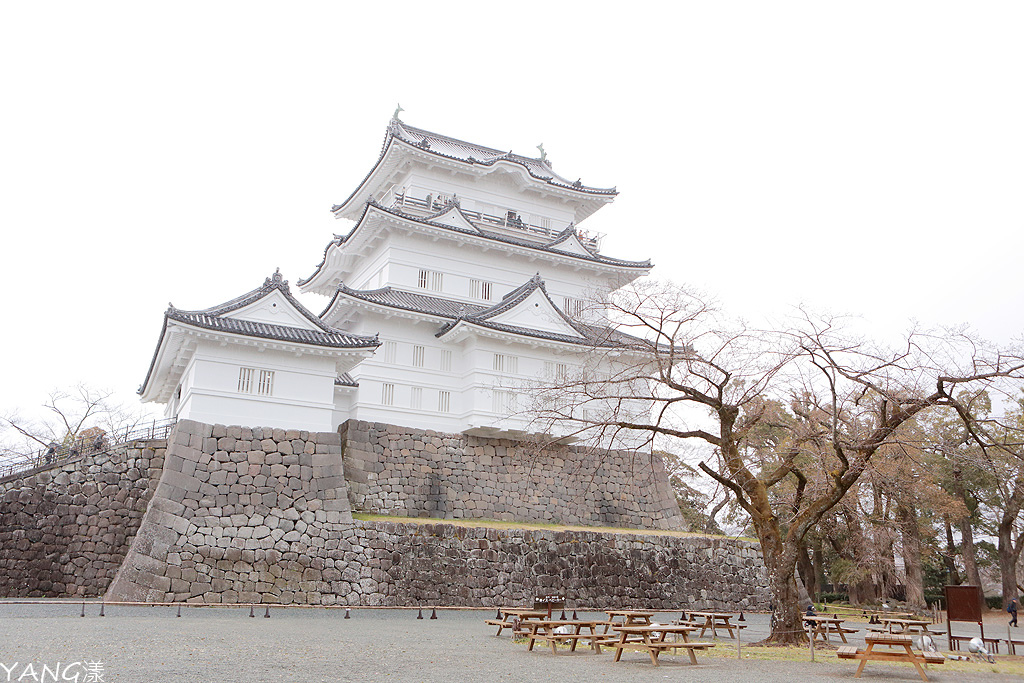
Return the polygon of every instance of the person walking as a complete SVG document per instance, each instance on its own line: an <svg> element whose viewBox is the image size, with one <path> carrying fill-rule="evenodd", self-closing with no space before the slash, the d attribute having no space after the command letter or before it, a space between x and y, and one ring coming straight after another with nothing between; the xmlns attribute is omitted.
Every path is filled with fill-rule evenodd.
<svg viewBox="0 0 1024 683"><path fill-rule="evenodd" d="M1011 619L1009 623L1010 626L1017 627L1018 625L1017 621L1018 615L1018 603L1016 598L1012 598L1007 607L1007 612L1011 615Z"/></svg>

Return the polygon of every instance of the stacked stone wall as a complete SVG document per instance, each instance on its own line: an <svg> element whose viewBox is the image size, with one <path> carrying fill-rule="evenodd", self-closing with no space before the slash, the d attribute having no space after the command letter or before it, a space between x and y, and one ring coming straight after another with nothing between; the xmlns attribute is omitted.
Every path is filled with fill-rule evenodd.
<svg viewBox="0 0 1024 683"><path fill-rule="evenodd" d="M483 519L656 529L683 529L684 524L661 457L648 453L598 450L572 446L543 445L422 430L351 420L341 427L344 460L353 509L371 513L449 519Z"/></svg>
<svg viewBox="0 0 1024 683"><path fill-rule="evenodd" d="M101 596L122 564L141 522L163 464L165 441L120 445L111 451L9 476L0 481L0 597L79 596Z"/></svg>
<svg viewBox="0 0 1024 683"><path fill-rule="evenodd" d="M350 510L339 435L213 426L183 420L172 435L163 473L136 541L106 598L113 600L369 605L411 605L424 604L486 606L530 602L536 594L565 593L578 605L634 606L673 609L682 607L751 608L763 606L765 574L755 546L740 541L666 535L618 534L472 528L436 523L424 524L353 521Z"/></svg>

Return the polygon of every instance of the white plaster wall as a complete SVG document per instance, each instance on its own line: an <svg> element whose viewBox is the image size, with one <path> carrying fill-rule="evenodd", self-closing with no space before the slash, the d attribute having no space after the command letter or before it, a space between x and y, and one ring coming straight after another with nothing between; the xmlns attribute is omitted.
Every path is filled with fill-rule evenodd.
<svg viewBox="0 0 1024 683"><path fill-rule="evenodd" d="M255 348L233 344L221 345L215 342L201 341L185 373L191 380L182 385L182 398L177 417L210 423L233 424L329 431L334 428L334 380L337 375L335 358L305 354L301 355L271 350L259 351ZM251 393L244 394L237 391L240 367L254 367L253 388L255 393L259 369L274 371L273 393L269 397Z"/></svg>
<svg viewBox="0 0 1024 683"><path fill-rule="evenodd" d="M576 207L564 199L535 192L524 193L505 171L499 170L480 178L463 175L435 175L417 167L403 182L403 186L408 189L410 195L422 200L429 194L436 198L438 194L457 195L464 209L501 216L510 209L520 213L526 222L539 224L539 217L549 217L552 229L560 231L573 221Z"/></svg>

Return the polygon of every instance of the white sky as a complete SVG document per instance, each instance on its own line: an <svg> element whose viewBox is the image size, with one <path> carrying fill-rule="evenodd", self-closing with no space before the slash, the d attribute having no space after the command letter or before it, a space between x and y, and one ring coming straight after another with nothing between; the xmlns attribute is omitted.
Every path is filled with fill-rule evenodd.
<svg viewBox="0 0 1024 683"><path fill-rule="evenodd" d="M114 389L128 403L146 374L168 300L183 308L206 308L254 288L278 266L292 283L311 274L332 234L349 230L328 208L347 197L377 159L388 119L399 101L408 124L531 156L542 141L558 173L598 186L617 185L621 197L582 225L607 234L603 252L626 259L653 258L656 276L696 285L716 294L726 308L752 319L800 304L859 314L880 334L895 334L913 317L927 324L969 322L986 337L1005 342L1020 335L1023 297L1019 266L1024 238L1024 3L871 2L483 3L293 3L179 2L11 2L0 5L0 118L0 222L7 279L0 350L0 409L38 406L49 390L81 382ZM302 298L318 314L327 302L319 296Z"/></svg>

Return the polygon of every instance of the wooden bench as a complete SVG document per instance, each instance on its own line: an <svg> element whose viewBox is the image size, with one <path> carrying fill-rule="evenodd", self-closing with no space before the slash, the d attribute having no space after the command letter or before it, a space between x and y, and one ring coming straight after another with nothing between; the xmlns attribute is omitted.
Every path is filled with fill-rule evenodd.
<svg viewBox="0 0 1024 683"><path fill-rule="evenodd" d="M916 652L911 649L912 638L906 635L892 634L866 635L867 648L862 650L854 646L848 646L840 647L837 651L837 658L861 660L854 678L859 678L868 661L908 662L914 665L923 681L929 681L921 665L930 663L939 664L946 662L944 656L938 653L926 653ZM903 650L893 649L874 650L875 645L882 645L891 648L903 647Z"/></svg>
<svg viewBox="0 0 1024 683"><path fill-rule="evenodd" d="M650 655L652 664L658 666L658 658L661 653L667 650L681 648L686 649L691 664L698 664L694 651L699 650L704 651L716 645L716 643L672 641L658 641L646 642L642 640L630 640L625 642L615 641L616 655L614 661L618 662L623 649L630 649L647 650Z"/></svg>
<svg viewBox="0 0 1024 683"><path fill-rule="evenodd" d="M557 654L556 644L560 642L571 642L570 652L575 652L578 641L584 639L591 641L591 646L596 654L600 654L600 639L591 633L583 634L535 633L528 634L529 640L528 650L532 650L536 641L545 641L549 642L553 653Z"/></svg>
<svg viewBox="0 0 1024 683"><path fill-rule="evenodd" d="M950 649L960 651L960 641L969 641L978 636L959 636L949 635ZM981 637L986 646L991 646L991 652L994 654L999 654L999 647L1000 639L991 637Z"/></svg>

